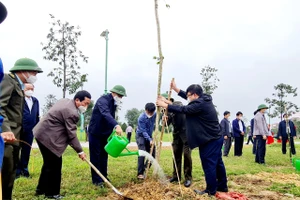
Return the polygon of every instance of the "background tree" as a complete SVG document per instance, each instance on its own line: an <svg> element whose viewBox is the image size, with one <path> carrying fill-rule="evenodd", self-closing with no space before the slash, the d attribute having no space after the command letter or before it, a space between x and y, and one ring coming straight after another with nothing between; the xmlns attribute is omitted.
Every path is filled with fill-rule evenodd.
<svg viewBox="0 0 300 200"><path fill-rule="evenodd" d="M81 36L81 32L79 26L75 28L75 27L69 24L69 22L62 22L50 14L52 20L51 24L52 26L47 36L47 43L45 44L42 43L42 51L45 51L45 55L43 58L51 61L58 62L59 66L55 67L47 76L53 77L53 82L57 87L62 88L63 94L64 99L67 91L71 94L75 93L77 89L81 87L87 80L86 78L87 74L81 74L78 70L81 68L77 60L81 58L83 62L88 63L88 57L84 56L82 52L77 49L77 44L79 36Z"/></svg>
<svg viewBox="0 0 300 200"><path fill-rule="evenodd" d="M46 99L46 102L43 108L43 115L45 115L56 102L57 101L56 96L52 94L48 94L45 99Z"/></svg>
<svg viewBox="0 0 300 200"><path fill-rule="evenodd" d="M126 111L125 118L127 121L127 123L133 125L135 127L137 127L138 122L138 118L143 111L144 110L138 110L137 108L133 108L131 109Z"/></svg>
<svg viewBox="0 0 300 200"><path fill-rule="evenodd" d="M217 83L218 82L220 81L217 76L216 74L218 70L218 69L215 68L208 65L202 68L200 74L202 76L202 80L201 85L203 89L203 92L210 95L214 92L214 90L218 88Z"/></svg>
<svg viewBox="0 0 300 200"><path fill-rule="evenodd" d="M126 131L127 125L125 122L123 123L122 123L121 127L124 133Z"/></svg>
<svg viewBox="0 0 300 200"><path fill-rule="evenodd" d="M282 121L282 116L284 112L285 114L285 105L289 115L293 113L294 112L298 112L299 110L298 106L290 101L288 101L285 99L289 96L296 97L297 95L297 88L294 88L290 85L282 83L278 84L279 85L274 86L274 88L276 92L272 94L273 98L274 99L269 98L265 98L266 103L268 103L271 107L273 112L268 114L270 116L269 117L273 118L279 116L279 114Z"/></svg>
<svg viewBox="0 0 300 200"><path fill-rule="evenodd" d="M89 124L91 118L94 105L94 101L92 99L85 113L84 114L85 127L88 123Z"/></svg>

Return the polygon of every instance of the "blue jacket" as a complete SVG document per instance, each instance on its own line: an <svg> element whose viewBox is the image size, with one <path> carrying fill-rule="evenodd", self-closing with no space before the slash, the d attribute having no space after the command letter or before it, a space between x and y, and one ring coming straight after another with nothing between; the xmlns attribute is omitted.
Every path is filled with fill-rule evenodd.
<svg viewBox="0 0 300 200"><path fill-rule="evenodd" d="M242 131L240 130L238 121L240 120L236 119L232 121L232 126L233 136L236 137L245 137L241 135ZM246 128L243 121L241 120L243 128L243 132L246 133Z"/></svg>
<svg viewBox="0 0 300 200"><path fill-rule="evenodd" d="M199 98L192 101L186 106L168 105L168 111L176 113L182 113L186 114L186 131L189 145L191 149L198 147L202 147L210 141L219 139L222 135L221 127L218 119L216 110L214 104L213 106L212 97L209 95L204 94ZM186 93L183 91L181 89L178 95L185 99L187 99Z"/></svg>
<svg viewBox="0 0 300 200"><path fill-rule="evenodd" d="M278 137L280 136L286 138L288 138L288 135L286 129L286 121L284 120L279 123L278 132ZM294 123L290 120L289 121L290 131L291 137L292 137L296 136L296 131Z"/></svg>
<svg viewBox="0 0 300 200"><path fill-rule="evenodd" d="M89 134L98 135L110 135L112 132L115 126L119 124L117 122L115 119L115 114L116 108L115 101L111 93L100 97L97 101L94 107L88 129L89 133Z"/></svg>
<svg viewBox="0 0 300 200"><path fill-rule="evenodd" d="M156 113L150 118L148 118L144 111L139 117L138 120L138 127L136 131L136 134L140 136L143 136L147 141L151 141L152 139L152 135L155 123L156 117Z"/></svg>
<svg viewBox="0 0 300 200"><path fill-rule="evenodd" d="M30 110L27 103L25 99L24 100L23 117L23 122L22 124L23 132L27 134L27 133L32 134L32 130L39 121L39 102L35 97L31 97L33 102L32 108L30 112Z"/></svg>

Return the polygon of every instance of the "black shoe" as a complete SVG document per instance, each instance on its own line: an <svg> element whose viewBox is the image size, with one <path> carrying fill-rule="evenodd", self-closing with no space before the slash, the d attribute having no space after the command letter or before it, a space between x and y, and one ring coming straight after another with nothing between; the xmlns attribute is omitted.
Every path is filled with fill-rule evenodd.
<svg viewBox="0 0 300 200"><path fill-rule="evenodd" d="M219 189L218 187L217 191L222 192L228 192L228 188L227 187L225 188L220 189L222 188Z"/></svg>
<svg viewBox="0 0 300 200"><path fill-rule="evenodd" d="M203 195L208 194L208 196L215 196L211 194L210 194L204 190L203 191L195 189L194 192L199 195Z"/></svg>
<svg viewBox="0 0 300 200"><path fill-rule="evenodd" d="M169 180L170 183L174 182L178 182L178 178L177 177L173 177L170 179Z"/></svg>
<svg viewBox="0 0 300 200"><path fill-rule="evenodd" d="M63 199L63 196L59 195L51 195L49 196L45 196L45 198L50 199L57 199L55 200Z"/></svg>
<svg viewBox="0 0 300 200"><path fill-rule="evenodd" d="M184 185L186 187L190 187L192 182L190 181L192 180L185 180Z"/></svg>

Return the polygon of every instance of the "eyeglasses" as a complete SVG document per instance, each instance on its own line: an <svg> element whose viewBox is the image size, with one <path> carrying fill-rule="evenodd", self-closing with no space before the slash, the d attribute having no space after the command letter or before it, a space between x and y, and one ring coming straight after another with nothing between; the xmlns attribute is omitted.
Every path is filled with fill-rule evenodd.
<svg viewBox="0 0 300 200"><path fill-rule="evenodd" d="M122 95L117 94L118 97L121 98L124 96Z"/></svg>

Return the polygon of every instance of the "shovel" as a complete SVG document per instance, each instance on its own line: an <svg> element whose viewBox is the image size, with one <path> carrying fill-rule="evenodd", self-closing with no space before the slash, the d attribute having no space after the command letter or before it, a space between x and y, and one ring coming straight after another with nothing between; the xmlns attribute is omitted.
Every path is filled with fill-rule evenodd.
<svg viewBox="0 0 300 200"><path fill-rule="evenodd" d="M101 173L89 160L85 159L84 159L93 169L104 181L112 190L124 200L132 200L134 199L125 196L112 185Z"/></svg>

